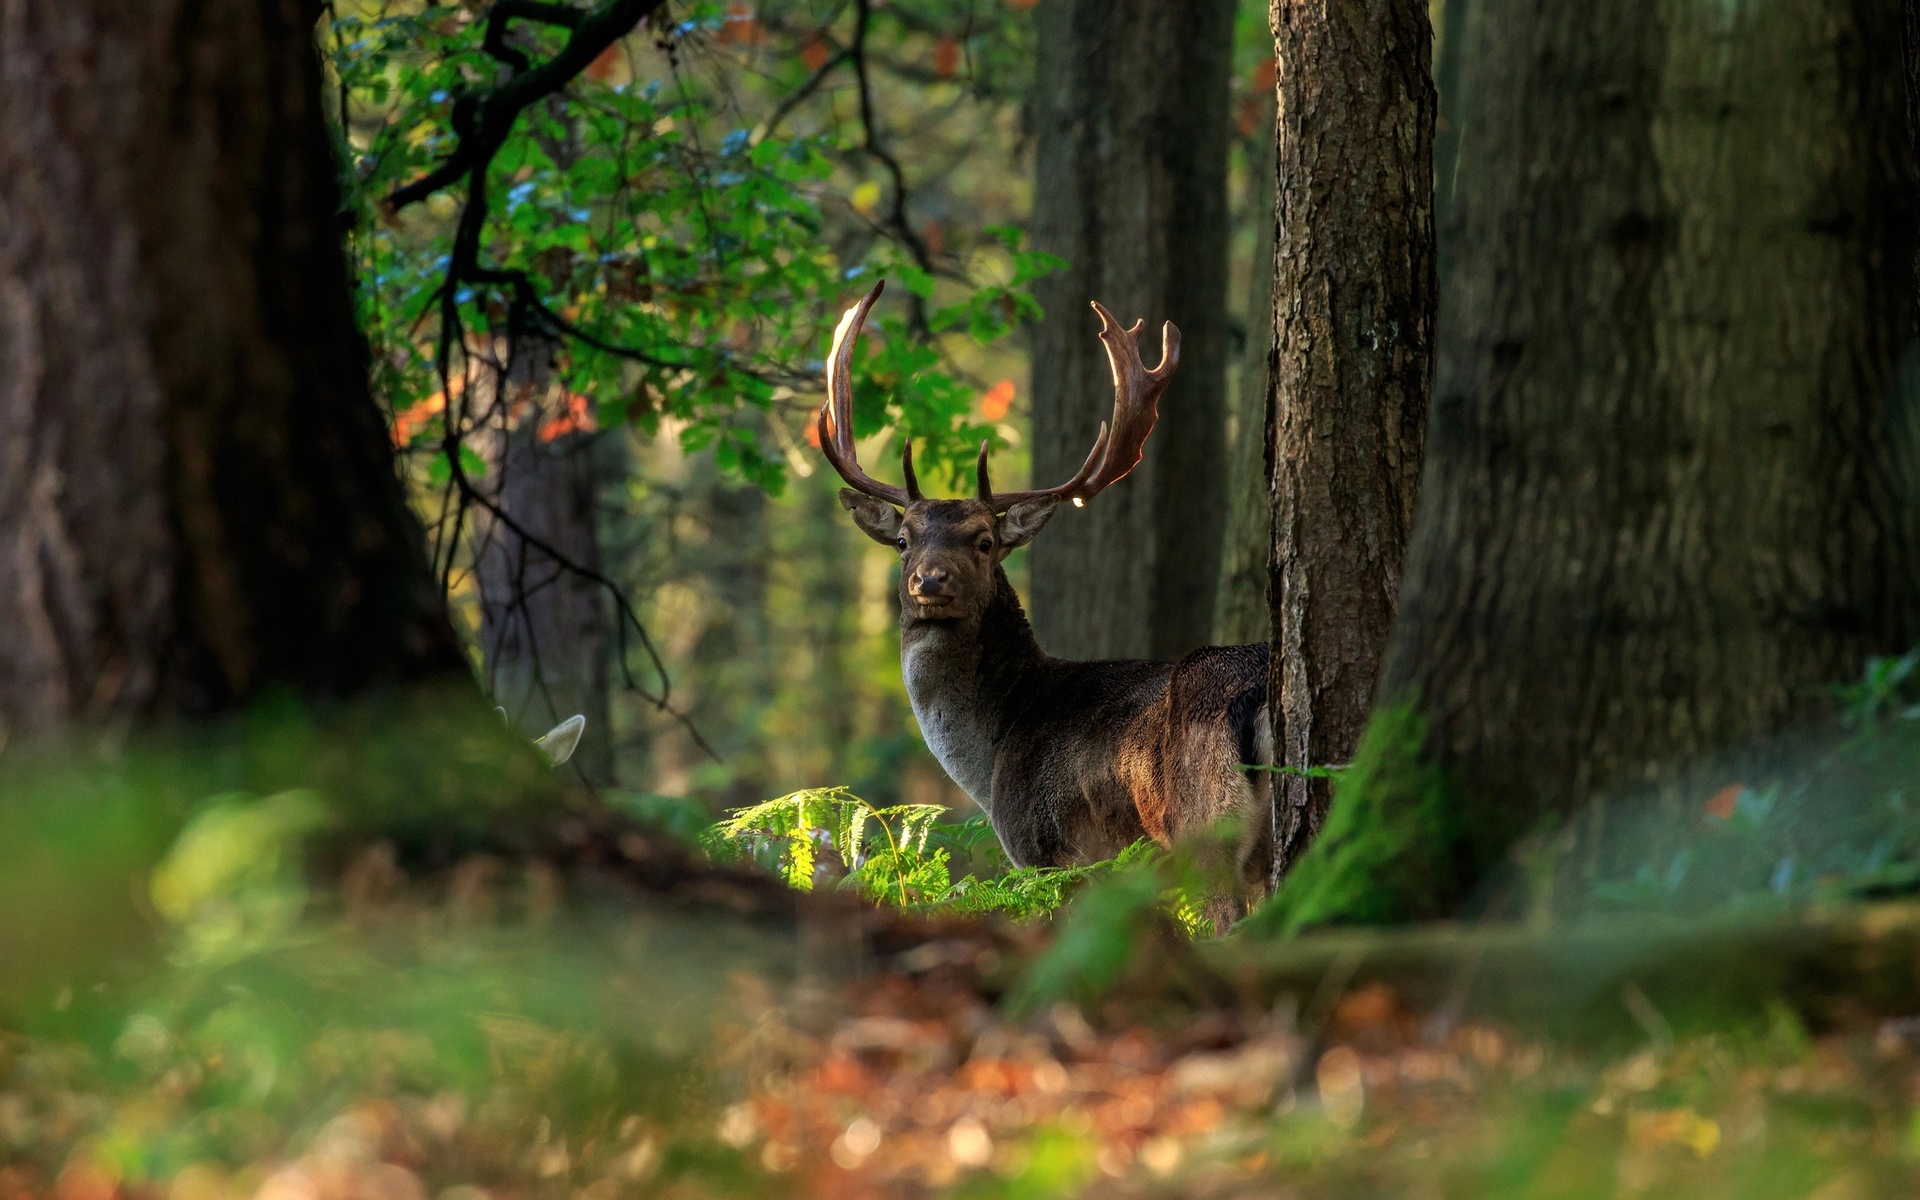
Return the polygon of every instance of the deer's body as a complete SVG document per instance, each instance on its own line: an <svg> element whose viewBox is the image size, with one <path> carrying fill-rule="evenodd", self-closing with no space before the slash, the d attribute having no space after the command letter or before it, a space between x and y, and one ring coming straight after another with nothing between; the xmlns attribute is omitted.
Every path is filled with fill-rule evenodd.
<svg viewBox="0 0 1920 1200"><path fill-rule="evenodd" d="M1040 648L1001 564L1008 553L1032 540L1066 499L1078 506L1136 466L1160 396L1178 361L1178 331L1167 325L1161 365L1149 371L1138 358L1136 327L1124 330L1096 303L1116 383L1116 411L1080 472L1065 484L1039 492L993 492L981 447L978 499L930 500L920 495L907 449L904 487L879 483L859 468L850 433L852 340L881 289L877 287L839 324L830 358L827 401L818 426L822 449L850 487L840 497L863 532L901 553L902 665L906 686L926 743L952 779L988 813L1005 853L1018 866L1068 866L1108 859L1144 836L1166 845L1230 816L1240 818L1239 874L1247 890L1260 891L1271 854L1272 822L1267 775L1244 767L1272 762L1266 710L1267 646L1202 647L1175 663L1144 661L1077 662L1053 658Z"/></svg>
<svg viewBox="0 0 1920 1200"><path fill-rule="evenodd" d="M1141 660L1077 662L1050 657L1039 647L1010 582L996 564L991 599L979 616L921 619L911 601L903 604L902 665L908 694L927 745L952 779L986 812L1009 859L1018 866L1065 866L1108 859L1141 837L1165 844L1230 814L1246 815L1255 826L1268 809L1266 775L1246 772L1239 764L1272 760L1265 707L1267 646L1206 647L1174 663ZM1254 836L1242 849L1243 866L1254 874L1265 868L1267 839Z"/></svg>

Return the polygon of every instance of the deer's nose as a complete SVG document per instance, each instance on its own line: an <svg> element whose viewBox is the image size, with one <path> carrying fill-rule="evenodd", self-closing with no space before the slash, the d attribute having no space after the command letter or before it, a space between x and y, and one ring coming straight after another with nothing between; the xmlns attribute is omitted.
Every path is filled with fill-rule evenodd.
<svg viewBox="0 0 1920 1200"><path fill-rule="evenodd" d="M945 568L929 566L918 568L913 572L910 584L910 589L914 595L929 596L943 595L950 580L950 572Z"/></svg>

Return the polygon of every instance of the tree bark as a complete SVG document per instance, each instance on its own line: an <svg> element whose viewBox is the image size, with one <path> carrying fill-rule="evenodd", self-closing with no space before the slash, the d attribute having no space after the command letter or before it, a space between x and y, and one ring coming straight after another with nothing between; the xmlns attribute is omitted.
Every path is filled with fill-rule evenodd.
<svg viewBox="0 0 1920 1200"><path fill-rule="evenodd" d="M1425 0L1275 0L1270 12L1277 54L1279 188L1271 404L1272 575L1269 590L1274 647L1269 695L1277 762L1302 769L1344 763L1351 757L1369 712L1396 609L1401 568L1414 513L1431 376L1435 289L1432 156L1436 101L1431 75L1432 40ZM1326 779L1289 775L1276 787L1276 879L1321 828L1331 795Z"/></svg>
<svg viewBox="0 0 1920 1200"><path fill-rule="evenodd" d="M1172 321L1183 331L1182 361L1142 464L1127 481L1054 524L1033 548L1031 609L1037 632L1049 652L1074 658L1174 657L1209 640L1214 612L1225 511L1224 425L1226 364L1227 170L1233 3L1223 0L1043 0L1038 15L1039 58L1032 104L1036 128L1035 248L1064 257L1071 265L1035 286L1046 313L1033 342L1033 473L1041 487L1066 479L1078 468L1112 409L1112 379L1087 302L1098 298L1122 320Z"/></svg>
<svg viewBox="0 0 1920 1200"><path fill-rule="evenodd" d="M601 573L593 436L575 433L543 438L541 409L530 405L528 414L504 436L493 466L493 499L532 542L501 521L479 518L484 530L476 568L482 603L481 646L488 689L519 731L534 738L575 713L586 716L586 726L571 762L590 785L601 787L615 782L608 685L613 609L605 584L572 568ZM527 389L544 393L546 371L540 370ZM566 566L543 547L564 555Z"/></svg>
<svg viewBox="0 0 1920 1200"><path fill-rule="evenodd" d="M318 5L291 1L19 0L0 11L0 399L0 729L36 735L78 721L213 712L282 684L311 694L343 694L383 681L465 671L464 661L426 567L418 529L395 476L383 423L369 392L365 346L354 325L313 31Z"/></svg>
<svg viewBox="0 0 1920 1200"><path fill-rule="evenodd" d="M1530 826L1606 790L1662 780L1686 760L1767 737L1822 713L1829 684L1856 677L1866 655L1906 650L1920 633L1920 547L1896 363L1913 336L1914 169L1905 135L1899 8L1828 1L1727 7L1654 0L1603 6L1480 1L1468 17L1459 190L1460 251L1443 308L1439 384L1417 530L1384 683L1385 699L1415 711L1429 762L1447 779L1439 839L1384 862L1359 851L1363 832L1415 819L1407 806L1345 793L1323 844L1344 843L1349 873L1375 880L1369 913L1398 918L1450 912Z"/></svg>
<svg viewBox="0 0 1920 1200"><path fill-rule="evenodd" d="M1906 125L1909 148L1920 161L1920 0L1902 0L1902 41L1906 94ZM1916 296L1920 296L1920 236L1916 236L1913 265L1916 287Z"/></svg>

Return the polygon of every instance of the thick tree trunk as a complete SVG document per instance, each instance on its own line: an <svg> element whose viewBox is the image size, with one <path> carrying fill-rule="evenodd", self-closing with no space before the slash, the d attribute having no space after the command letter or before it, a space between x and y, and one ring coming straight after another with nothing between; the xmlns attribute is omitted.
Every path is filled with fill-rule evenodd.
<svg viewBox="0 0 1920 1200"><path fill-rule="evenodd" d="M495 501L532 542L501 522L485 520L477 571L482 603L481 643L487 687L518 730L535 738L571 715L585 715L586 727L572 762L590 784L603 787L614 781L608 682L613 606L604 584L571 568L600 573L601 562L596 524L597 477L592 436L570 434L541 440L542 421L531 414L501 439L504 445L493 466ZM546 546L564 556L567 566L547 552Z"/></svg>
<svg viewBox="0 0 1920 1200"><path fill-rule="evenodd" d="M1402 563L1412 523L1431 377L1435 278L1432 153L1436 103L1430 68L1432 41L1425 0L1276 0L1270 12L1276 41L1279 106L1274 356L1271 373L1273 549L1269 591L1273 637L1271 706L1277 762L1302 769L1346 762L1353 752L1371 706L1395 613ZM1331 793L1325 780L1292 774L1276 790L1276 875L1289 867L1323 823Z"/></svg>
<svg viewBox="0 0 1920 1200"><path fill-rule="evenodd" d="M1409 706L1445 787L1345 792L1315 862L1371 881L1364 916L1399 917L1449 912L1532 824L1607 789L1661 779L1686 760L1767 737L1821 712L1829 683L1856 677L1865 655L1908 649L1920 633L1920 552L1895 364L1913 336L1914 169L1905 134L1899 8L1817 0L1796 4L1717 6L1653 0L1603 6L1479 0L1469 17L1459 189L1460 250L1443 309L1439 384L1420 514L1384 686L1386 700ZM1389 859L1363 851L1373 830L1421 826L1437 833ZM1337 904L1306 919L1357 915Z"/></svg>
<svg viewBox="0 0 1920 1200"><path fill-rule="evenodd" d="M1906 93L1906 119L1909 148L1920 161L1920 0L1902 0L1902 27ZM1916 285L1916 296L1920 296L1920 236L1916 236L1913 263Z"/></svg>
<svg viewBox="0 0 1920 1200"><path fill-rule="evenodd" d="M275 685L335 695L387 680L466 670L395 476L383 424L369 393L365 347L353 322L312 29L319 5L288 0L20 0L0 13L0 550L0 730L35 733L83 720L205 712L237 703Z"/></svg>
<svg viewBox="0 0 1920 1200"><path fill-rule="evenodd" d="M1064 257L1071 265L1035 287L1046 314L1033 339L1033 473L1041 487L1064 480L1078 468L1112 409L1112 379L1087 302L1098 298L1122 320L1173 321L1183 332L1182 362L1143 462L1126 482L1056 522L1033 549L1031 610L1041 641L1051 653L1078 658L1176 656L1209 640L1225 515L1224 415L1225 411L1228 115L1234 3L1222 0L1042 0L1038 21L1039 58L1033 104L1037 138L1033 229L1036 248Z"/></svg>
<svg viewBox="0 0 1920 1200"><path fill-rule="evenodd" d="M1268 455L1269 370L1273 340L1274 251L1276 190L1275 110L1271 95L1264 98L1262 118L1248 146L1248 218L1254 226L1250 276L1244 311L1247 334L1234 393L1236 432L1229 449L1227 514L1213 641L1229 646L1270 640L1268 589L1272 534Z"/></svg>

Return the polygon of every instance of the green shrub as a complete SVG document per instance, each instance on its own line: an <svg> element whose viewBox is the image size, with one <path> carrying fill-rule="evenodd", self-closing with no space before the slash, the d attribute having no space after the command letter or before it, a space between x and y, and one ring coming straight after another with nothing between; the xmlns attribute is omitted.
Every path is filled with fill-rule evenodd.
<svg viewBox="0 0 1920 1200"><path fill-rule="evenodd" d="M1110 872L1147 861L1159 852L1149 842L1138 842L1114 859L1073 868L1021 867L986 875L970 873L954 879L954 859L974 859L994 837L983 815L952 823L939 820L948 811L940 806L911 804L877 807L842 787L804 789L754 806L734 810L701 839L716 857L746 856L762 863L794 887L805 891L830 880L875 902L915 911L966 914L1000 913L1021 920L1048 916L1088 883Z"/></svg>

